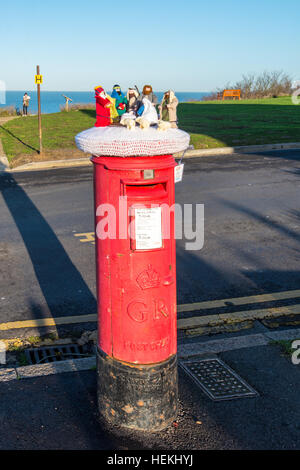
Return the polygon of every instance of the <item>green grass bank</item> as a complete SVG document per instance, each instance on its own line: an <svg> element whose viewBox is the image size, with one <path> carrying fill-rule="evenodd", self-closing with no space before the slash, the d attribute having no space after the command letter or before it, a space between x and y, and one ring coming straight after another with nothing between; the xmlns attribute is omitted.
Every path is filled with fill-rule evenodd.
<svg viewBox="0 0 300 470"><path fill-rule="evenodd" d="M182 129L190 133L191 137L191 143L197 148L212 148L217 147L294 142L300 141L300 106L294 105L289 97L278 98L234 101L216 101L193 103L182 103L178 109L178 118Z"/></svg>
<svg viewBox="0 0 300 470"><path fill-rule="evenodd" d="M254 100L197 102L179 104L178 109L179 127L190 133L192 143L196 149L246 145L292 142L300 141L300 106L293 105L290 97ZM72 158L84 155L75 148L74 136L79 132L94 125L95 121L95 111L90 109L42 115L43 145L45 153L43 157L38 155L38 124L36 116L14 119L0 126L0 137L2 141L4 150L9 160L14 165L41 159Z"/></svg>

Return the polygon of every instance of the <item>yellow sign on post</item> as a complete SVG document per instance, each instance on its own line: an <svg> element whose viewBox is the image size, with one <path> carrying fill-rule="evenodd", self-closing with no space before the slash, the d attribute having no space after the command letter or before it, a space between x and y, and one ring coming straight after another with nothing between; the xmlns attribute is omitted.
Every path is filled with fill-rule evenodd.
<svg viewBox="0 0 300 470"><path fill-rule="evenodd" d="M42 135L41 116L41 108L40 89L40 85L43 81L43 77L40 73L40 68L38 64L36 68L35 82L37 86L38 109L38 118L39 138L39 152L41 155L43 150L42 147Z"/></svg>
<svg viewBox="0 0 300 470"><path fill-rule="evenodd" d="M43 82L43 76L41 75L35 75L35 84L42 84Z"/></svg>

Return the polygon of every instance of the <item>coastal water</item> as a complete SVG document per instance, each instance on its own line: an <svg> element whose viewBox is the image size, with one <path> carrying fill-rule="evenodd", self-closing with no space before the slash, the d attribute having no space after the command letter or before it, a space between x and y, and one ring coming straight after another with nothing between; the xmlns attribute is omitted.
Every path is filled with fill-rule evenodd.
<svg viewBox="0 0 300 470"><path fill-rule="evenodd" d="M64 97L61 95L65 95L73 99L72 104L79 103L94 103L94 92L83 92L61 91L41 91L41 105L42 113L54 113L60 111L60 107L64 107L65 101ZM35 91L21 90L23 91L6 91L6 104L0 104L0 107L12 106L21 110L22 108L22 98L25 91L28 93L31 98L30 103L29 110L31 114L37 114L37 92ZM204 96L211 94L206 92L175 92L179 102L197 101L201 101ZM155 92L160 103L164 92Z"/></svg>

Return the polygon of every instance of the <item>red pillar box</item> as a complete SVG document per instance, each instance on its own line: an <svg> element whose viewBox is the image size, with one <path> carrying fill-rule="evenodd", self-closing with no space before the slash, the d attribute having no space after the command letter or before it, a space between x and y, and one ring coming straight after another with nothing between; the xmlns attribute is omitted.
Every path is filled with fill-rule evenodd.
<svg viewBox="0 0 300 470"><path fill-rule="evenodd" d="M146 156L128 156L124 158L115 155L127 149L129 153L146 151L140 148L140 141L150 134L152 139L147 151L152 147L177 151L186 149L189 142L189 135L177 129L171 130L173 140L157 144L156 137L161 140L160 132L154 129L143 131L137 128L134 133L126 129L106 128L94 130L85 131L76 137L77 146L86 151L91 143L91 135L100 137L96 146L93 140L93 152L110 152L112 156L93 156L94 173L96 255L98 310L98 342L97 359L98 381L98 404L100 413L107 421L119 425L142 430L161 430L176 418L177 406L176 263L174 224L174 174L175 160L170 154ZM118 144L116 149L116 140L111 140L112 144L108 146L104 136L118 134ZM137 143L132 144L132 137L136 133ZM178 137L179 144L174 145L174 135Z"/></svg>

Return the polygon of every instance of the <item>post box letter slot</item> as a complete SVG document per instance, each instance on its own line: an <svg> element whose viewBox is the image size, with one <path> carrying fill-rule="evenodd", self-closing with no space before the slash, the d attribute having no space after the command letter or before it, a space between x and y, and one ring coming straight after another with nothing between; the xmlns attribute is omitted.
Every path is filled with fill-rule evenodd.
<svg viewBox="0 0 300 470"><path fill-rule="evenodd" d="M125 194L128 198L133 199L138 199L136 200L144 199L151 200L155 204L158 199L166 198L167 194L167 189L166 187L167 183L150 184L144 185L146 184L130 184L126 183L125 188Z"/></svg>

